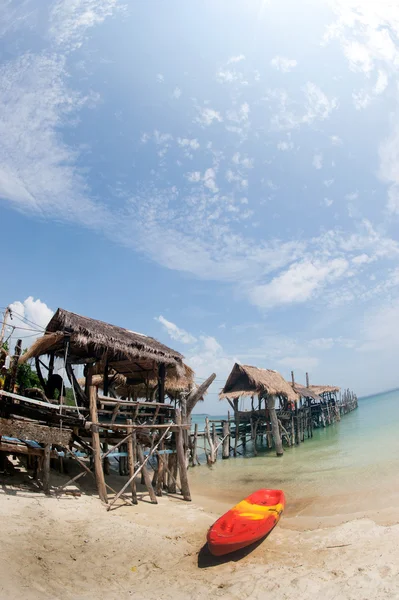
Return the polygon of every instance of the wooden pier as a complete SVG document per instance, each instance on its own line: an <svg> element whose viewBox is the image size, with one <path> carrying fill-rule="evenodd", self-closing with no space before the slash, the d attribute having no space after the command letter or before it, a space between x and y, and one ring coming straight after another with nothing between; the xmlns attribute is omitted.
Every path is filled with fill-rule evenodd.
<svg viewBox="0 0 399 600"><path fill-rule="evenodd" d="M260 448L274 450L279 457L283 454L283 448L298 445L311 438L315 429L328 427L340 421L341 417L354 410L358 407L357 395L349 390L340 391L339 387L310 385L307 377L307 387L296 384L292 375L291 384L283 380L282 376L274 371L268 371L251 367L236 365L233 369L230 384L225 386L219 397L228 399L232 413L228 411L227 420L218 420L206 419L204 431L199 431L196 424L189 438L189 465L194 466L199 464L199 450L201 450L208 464L213 464L220 456L224 459L242 455L248 450L256 456ZM244 397L250 398L251 408L247 410L239 409L239 400ZM261 381L263 386L269 384L274 396L271 402L267 395L266 387L261 388ZM238 383L241 389L228 389ZM258 374L260 380L255 379Z"/></svg>

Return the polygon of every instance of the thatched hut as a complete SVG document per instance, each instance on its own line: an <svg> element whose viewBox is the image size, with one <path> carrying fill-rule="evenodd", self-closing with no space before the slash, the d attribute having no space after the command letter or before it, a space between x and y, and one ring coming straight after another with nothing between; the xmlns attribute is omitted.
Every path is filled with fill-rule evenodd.
<svg viewBox="0 0 399 600"><path fill-rule="evenodd" d="M145 335L97 320L79 315L59 308L54 315L47 326L44 335L36 341L20 359L21 364L32 358L36 358L36 368L41 379L45 384L41 371L40 356L50 355L48 379L52 376L54 357L60 358L64 361L69 378L79 398L84 402L84 396L72 370L72 365L91 365L90 375L102 373L104 378L104 393L108 394L110 370L123 376L130 385L147 385L147 382L156 380L158 384L158 398L161 403L164 398L164 384L168 370L172 371L176 377L184 377L186 372L183 363L183 356L178 352Z"/></svg>
<svg viewBox="0 0 399 600"><path fill-rule="evenodd" d="M256 454L256 447L257 427L263 421L267 426L271 427L277 455L281 456L283 452L280 430L275 408L275 400L279 398L280 408L286 408L289 403L294 403L300 398L286 380L277 371L249 366L236 363L233 368L219 396L220 399L227 399L234 411L236 423L236 429L238 433L240 420L246 416L238 410L238 399L243 396L250 396L252 399L250 416L252 437ZM256 411L254 408L253 401L256 394L258 398L258 406ZM264 409L261 408L264 400Z"/></svg>
<svg viewBox="0 0 399 600"><path fill-rule="evenodd" d="M280 373L274 370L264 369L258 368L253 366L243 365L236 363L233 368L228 378L224 387L219 395L219 399L236 399L242 396L252 396L257 395L260 397L272 396L282 398L288 401L294 402L298 399L298 395Z"/></svg>

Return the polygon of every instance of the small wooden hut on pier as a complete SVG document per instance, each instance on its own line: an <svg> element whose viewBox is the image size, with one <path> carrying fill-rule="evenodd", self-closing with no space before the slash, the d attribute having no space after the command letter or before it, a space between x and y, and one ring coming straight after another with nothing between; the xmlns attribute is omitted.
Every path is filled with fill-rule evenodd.
<svg viewBox="0 0 399 600"><path fill-rule="evenodd" d="M4 456L8 454L25 455L34 462L34 471L46 492L50 489L50 458L57 458L64 467L66 458L75 460L83 470L70 483L89 473L95 476L100 499L110 507L121 497L125 503L137 503L136 477L140 473L153 503L157 503L156 497L164 492L175 493L178 487L186 501L191 499L187 475L186 452L189 417L196 403L203 395L215 376L211 377L198 388L193 384L193 371L184 364L182 355L148 336L76 314L59 308L43 334L19 360L20 364L34 358L42 389L29 389L16 394L12 386L0 391L0 453ZM119 492L112 490L106 480L111 456L119 461L120 473L129 477ZM73 391L74 403L66 403L65 383L54 367L56 359L61 360ZM175 400L167 402L167 385L180 391L179 406ZM83 388L79 384L75 371L76 366L83 366L85 375ZM102 378L103 396L94 382L97 374ZM127 387L121 397L117 397L117 384ZM128 487L132 493L129 501L122 495ZM152 463L154 475L152 481L147 467ZM94 474L83 459L87 457L94 468ZM107 490L113 494L111 501Z"/></svg>
<svg viewBox="0 0 399 600"><path fill-rule="evenodd" d="M306 386L296 383L292 372L292 382L288 383L277 371L245 365L235 364L219 396L220 399L227 399L234 413L234 426L231 430L231 434L234 438L233 454L236 455L240 436L241 445L245 447L247 434L249 433L255 456L257 452L258 438L265 436L268 447L274 446L278 456L283 455L283 443L289 446L300 443L313 436L313 428L330 425L339 420L341 415L357 407L356 395L348 391L338 400L339 387L333 386L310 385L308 375L306 375ZM243 400L249 396L251 403L250 409L243 410Z"/></svg>

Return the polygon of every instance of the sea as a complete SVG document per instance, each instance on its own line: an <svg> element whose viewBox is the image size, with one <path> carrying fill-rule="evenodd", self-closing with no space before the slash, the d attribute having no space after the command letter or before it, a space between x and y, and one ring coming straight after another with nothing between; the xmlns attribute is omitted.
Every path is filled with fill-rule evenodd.
<svg viewBox="0 0 399 600"><path fill-rule="evenodd" d="M380 515L380 522L389 521L389 509L399 504L399 389L360 399L358 409L342 417L341 421L331 426L314 430L314 437L297 446L285 448L284 457L278 457L264 446L258 447L258 456L254 457L250 450L243 456L226 460L218 459L217 463L209 467L202 456L203 466L190 468L190 482L195 490L211 500L223 501L227 504L234 503L260 488L276 488L284 490L287 500L287 516L302 517L306 525L306 517L311 517L314 525L316 517L323 518L339 515L345 520L345 516L355 511L360 516L371 507ZM193 415L193 423L197 422L201 431L205 422L205 415ZM225 415L209 416L210 419L224 419Z"/></svg>

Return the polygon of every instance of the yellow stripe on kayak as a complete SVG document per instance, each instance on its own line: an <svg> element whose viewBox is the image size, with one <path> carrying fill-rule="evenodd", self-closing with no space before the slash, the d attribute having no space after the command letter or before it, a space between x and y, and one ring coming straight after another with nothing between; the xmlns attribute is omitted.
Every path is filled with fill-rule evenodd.
<svg viewBox="0 0 399 600"><path fill-rule="evenodd" d="M232 510L242 517L253 520L261 520L265 518L269 515L273 514L277 517L282 513L284 508L283 504L279 503L278 504L269 506L254 504L251 503L246 500L243 500L235 506Z"/></svg>

